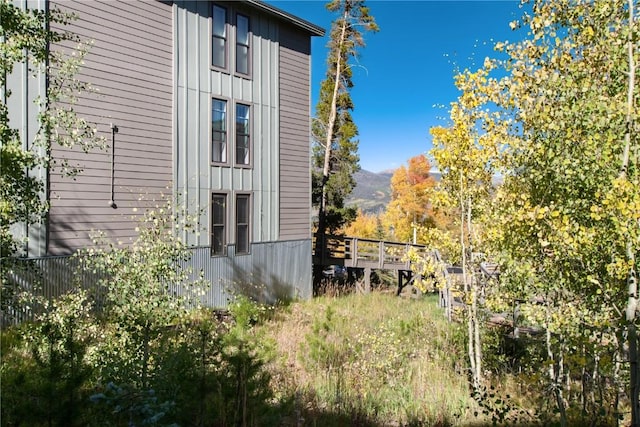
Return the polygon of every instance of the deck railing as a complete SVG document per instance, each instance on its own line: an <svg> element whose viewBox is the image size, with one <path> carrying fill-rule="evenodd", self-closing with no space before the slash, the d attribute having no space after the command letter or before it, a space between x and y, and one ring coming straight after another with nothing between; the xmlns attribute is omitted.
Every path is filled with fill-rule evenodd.
<svg viewBox="0 0 640 427"><path fill-rule="evenodd" d="M347 236L337 236L329 235L324 237L325 245L318 245L314 237L314 264L325 265L341 265L346 267L400 270L410 270L410 262L405 255L412 249L423 255L431 252L426 246L422 245Z"/></svg>

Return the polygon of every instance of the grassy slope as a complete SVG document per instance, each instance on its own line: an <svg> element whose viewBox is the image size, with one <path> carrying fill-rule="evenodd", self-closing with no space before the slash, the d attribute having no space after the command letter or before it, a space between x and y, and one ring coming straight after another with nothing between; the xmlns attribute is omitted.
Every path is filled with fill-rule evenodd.
<svg viewBox="0 0 640 427"><path fill-rule="evenodd" d="M273 386L278 396L297 396L292 405L292 425L301 422L305 425L448 425L470 422L471 416L468 406L474 404L470 400L464 372L463 335L458 325L447 323L434 298L428 297L420 300L400 298L390 295L375 293L367 295L352 295L340 298L319 298L294 304L275 320L265 325L265 333L275 341L278 355L270 369L273 375Z"/></svg>

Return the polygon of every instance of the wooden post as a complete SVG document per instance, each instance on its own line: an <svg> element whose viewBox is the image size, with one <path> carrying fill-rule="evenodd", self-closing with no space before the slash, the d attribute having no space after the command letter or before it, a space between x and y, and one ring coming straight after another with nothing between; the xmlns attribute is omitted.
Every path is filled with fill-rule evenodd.
<svg viewBox="0 0 640 427"><path fill-rule="evenodd" d="M358 239L356 238L355 237L352 241L351 247L352 252L353 266L357 266L358 254Z"/></svg>
<svg viewBox="0 0 640 427"><path fill-rule="evenodd" d="M370 267L366 267L364 271L364 278L365 282L364 293L367 294L371 292L371 281L370 277L371 275L371 269Z"/></svg>
<svg viewBox="0 0 640 427"><path fill-rule="evenodd" d="M399 296L400 296L404 286L403 285L403 279L404 273L402 270L398 270L398 287L396 295Z"/></svg>

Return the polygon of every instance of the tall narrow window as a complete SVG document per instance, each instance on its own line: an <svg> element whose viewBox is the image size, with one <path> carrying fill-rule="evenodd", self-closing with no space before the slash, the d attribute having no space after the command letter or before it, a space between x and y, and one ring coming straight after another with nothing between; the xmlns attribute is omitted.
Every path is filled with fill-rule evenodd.
<svg viewBox="0 0 640 427"><path fill-rule="evenodd" d="M236 136L235 140L236 150L236 164L241 165L250 165L250 106L242 104L236 104Z"/></svg>
<svg viewBox="0 0 640 427"><path fill-rule="evenodd" d="M212 102L212 161L216 163L227 163L227 104L225 100L213 99Z"/></svg>
<svg viewBox="0 0 640 427"><path fill-rule="evenodd" d="M211 232L211 256L225 255L226 251L226 226L227 222L226 213L226 194L213 193L212 198Z"/></svg>
<svg viewBox="0 0 640 427"><path fill-rule="evenodd" d="M214 4L212 7L212 18L213 22L212 35L212 65L221 68L226 68L227 24L227 12L225 8Z"/></svg>
<svg viewBox="0 0 640 427"><path fill-rule="evenodd" d="M237 13L236 18L236 72L244 74L249 74L249 17Z"/></svg>
<svg viewBox="0 0 640 427"><path fill-rule="evenodd" d="M247 194L238 194L236 197L236 254L249 253L250 231L249 233L250 225L249 226L250 216L249 212L250 208L250 196Z"/></svg>

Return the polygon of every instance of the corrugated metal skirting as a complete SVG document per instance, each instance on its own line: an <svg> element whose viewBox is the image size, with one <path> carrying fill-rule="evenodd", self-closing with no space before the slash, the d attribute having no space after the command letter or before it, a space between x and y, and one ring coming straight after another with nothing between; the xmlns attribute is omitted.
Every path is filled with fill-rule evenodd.
<svg viewBox="0 0 640 427"><path fill-rule="evenodd" d="M312 295L312 272L311 239L304 240L260 243L252 244L250 254L235 256L235 246L229 245L227 256L211 257L209 247L191 248L192 256L185 266L192 268L194 278L201 273L210 285L202 298L202 304L211 307L226 307L234 294L244 294L264 303L274 303L280 300L295 299L309 299ZM11 279L22 289L39 293L50 299L69 291L79 285L90 290L96 285L98 278L93 274L82 267L82 259L69 256L54 256L34 258L17 258L3 264L3 268L7 268ZM32 318L33 313L25 313L10 304L2 304L2 324L18 323Z"/></svg>
<svg viewBox="0 0 640 427"><path fill-rule="evenodd" d="M202 270L205 278L212 284L204 297L203 303L208 306L217 307L225 307L234 293L252 296L259 301L272 303L278 300L296 298L306 299L312 297L312 271L311 240L260 243L252 245L250 254L235 256L235 246L229 245L227 257L210 257L210 247L195 248L190 262L195 273Z"/></svg>

